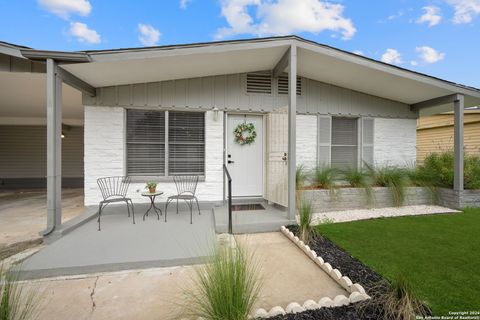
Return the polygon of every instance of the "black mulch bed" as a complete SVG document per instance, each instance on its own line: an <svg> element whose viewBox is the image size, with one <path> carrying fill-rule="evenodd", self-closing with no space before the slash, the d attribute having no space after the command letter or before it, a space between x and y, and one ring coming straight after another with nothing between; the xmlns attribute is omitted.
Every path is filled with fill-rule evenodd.
<svg viewBox="0 0 480 320"><path fill-rule="evenodd" d="M309 247L313 250L327 262L340 271L343 276L348 276L352 282L361 284L367 292L373 288L378 287L378 283L383 280L382 276L377 273L357 259L353 257L341 248L328 239L321 237L316 237L310 242ZM298 226L288 226L288 229L298 236Z"/></svg>
<svg viewBox="0 0 480 320"><path fill-rule="evenodd" d="M371 290L386 290L378 286L383 279L380 275L349 254L329 240L321 237L315 237L308 246L313 250L334 268L338 269L344 276L348 276L353 283L360 283L371 296ZM358 310L358 304L339 307L329 308L324 308L302 312L297 314L290 314L269 318L276 320L335 320L339 319L346 320L357 320L364 319L368 320L379 319L383 319L382 315L378 313L378 309L372 308L365 304L361 311ZM289 230L298 235L298 226L288 226Z"/></svg>

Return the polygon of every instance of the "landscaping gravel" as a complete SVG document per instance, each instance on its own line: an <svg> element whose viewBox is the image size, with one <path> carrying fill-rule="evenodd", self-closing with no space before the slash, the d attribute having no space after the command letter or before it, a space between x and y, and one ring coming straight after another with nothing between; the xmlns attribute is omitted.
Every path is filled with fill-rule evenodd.
<svg viewBox="0 0 480 320"><path fill-rule="evenodd" d="M326 220L334 220L331 222L343 222L360 220L376 218L387 217L412 216L445 213L456 213L460 211L440 206L432 205L417 205L413 206L392 207L382 208L362 209L316 213L313 216L312 222L314 225Z"/></svg>

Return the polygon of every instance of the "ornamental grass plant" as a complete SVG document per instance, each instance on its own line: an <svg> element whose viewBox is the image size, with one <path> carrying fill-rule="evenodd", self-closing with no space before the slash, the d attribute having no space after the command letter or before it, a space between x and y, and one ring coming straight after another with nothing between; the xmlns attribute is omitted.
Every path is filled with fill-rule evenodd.
<svg viewBox="0 0 480 320"><path fill-rule="evenodd" d="M308 245L312 239L317 233L316 231L317 229L313 227L312 223L313 213L313 209L312 204L308 201L305 200L301 202L299 213L299 237L304 243Z"/></svg>
<svg viewBox="0 0 480 320"><path fill-rule="evenodd" d="M211 320L246 320L251 312L254 305L258 298L262 285L260 274L259 264L255 261L253 255L248 253L245 249L237 245L236 247L228 246L217 246L205 265L199 267L193 280L194 284L193 288L187 292L188 299L188 303L185 307L191 316Z"/></svg>
<svg viewBox="0 0 480 320"><path fill-rule="evenodd" d="M353 168L350 167L341 171L342 179L346 181L351 187L357 188L361 188L365 189L368 204L372 204L374 201L374 194L372 186L373 182L373 178L369 171L363 169Z"/></svg>
<svg viewBox="0 0 480 320"><path fill-rule="evenodd" d="M337 174L336 170L330 167L326 166L317 166L314 170L312 176L312 186L317 188L333 190L335 187L335 182Z"/></svg>
<svg viewBox="0 0 480 320"><path fill-rule="evenodd" d="M412 285L403 274L397 274L395 278L390 282L386 281L379 283L376 287L371 290L371 294L372 298L358 305L360 312L361 313L369 308L377 311L374 313L379 315L379 319L390 320L414 320L418 317L424 318L430 315L431 311L425 303L419 299L417 294Z"/></svg>
<svg viewBox="0 0 480 320"><path fill-rule="evenodd" d="M22 284L18 282L18 274L13 271L5 270L0 265L0 320L29 320L38 318L38 312L40 308L40 301L38 292L32 289L28 289Z"/></svg>
<svg viewBox="0 0 480 320"><path fill-rule="evenodd" d="M369 167L369 171L370 171L374 181L374 185L382 187L388 187L392 195L394 204L397 206L403 205L405 201L406 188L410 185L410 181L408 175L408 171L404 168L383 166L385 167L373 168Z"/></svg>

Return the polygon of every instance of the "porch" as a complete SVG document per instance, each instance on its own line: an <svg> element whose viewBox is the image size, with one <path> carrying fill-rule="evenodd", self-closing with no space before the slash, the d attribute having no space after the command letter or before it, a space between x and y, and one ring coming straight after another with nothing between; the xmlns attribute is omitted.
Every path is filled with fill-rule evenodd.
<svg viewBox="0 0 480 320"><path fill-rule="evenodd" d="M127 216L126 205L113 205L106 207L102 213L102 230L97 232L96 211L86 206L84 214L67 223L59 236L49 239L50 243L34 255L24 261L22 265L22 278L40 278L125 270L188 265L202 263L210 253L216 241L216 233L227 232L228 216L228 205L214 206L207 203L200 203L201 213L193 212L193 223L190 225L190 213L185 205L181 204L177 215L175 205L169 206L167 223L161 215L159 220L152 210L143 222L142 218L149 205L144 203L134 203L136 223L132 224L132 218ZM282 225L289 224L286 211L274 207L262 202L264 209L233 211L233 233L249 233L278 231ZM157 205L164 211L164 202Z"/></svg>
<svg viewBox="0 0 480 320"><path fill-rule="evenodd" d="M37 253L26 260L22 265L22 278L38 278L134 269L175 266L201 263L209 253L215 240L214 223L211 208L202 207L201 215L194 213L192 225L190 222L190 213L182 208L177 215L174 206L169 209L167 223L162 215L159 220L152 211L143 222L142 217L149 206L146 204L135 204L135 213L136 223L132 224L132 218L127 216L127 209L125 205L111 205L102 211L102 230L98 231L96 215L86 213L86 221L54 242L50 243Z"/></svg>

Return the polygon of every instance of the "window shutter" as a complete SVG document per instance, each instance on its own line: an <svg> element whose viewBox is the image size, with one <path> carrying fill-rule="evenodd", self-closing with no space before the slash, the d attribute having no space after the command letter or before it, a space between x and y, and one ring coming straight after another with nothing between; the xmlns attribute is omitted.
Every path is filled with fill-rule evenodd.
<svg viewBox="0 0 480 320"><path fill-rule="evenodd" d="M342 169L351 168L357 168L358 164L358 132L357 119L353 118L333 117L332 120L331 165L333 167Z"/></svg>
<svg viewBox="0 0 480 320"><path fill-rule="evenodd" d="M165 161L165 116L164 112L160 112L143 110L127 110L127 175L145 176L164 175Z"/></svg>
<svg viewBox="0 0 480 320"><path fill-rule="evenodd" d="M205 175L205 113L191 112L176 112L170 111L168 117L168 137L169 143L168 160L168 167L169 175Z"/></svg>
<svg viewBox="0 0 480 320"><path fill-rule="evenodd" d="M362 166L368 165L369 166L374 166L374 118L362 118L362 140L361 138L362 146Z"/></svg>
<svg viewBox="0 0 480 320"><path fill-rule="evenodd" d="M318 155L317 157L319 166L329 166L331 162L331 126L332 118L329 116L324 116L320 115L322 116L318 116Z"/></svg>

